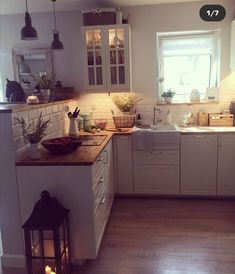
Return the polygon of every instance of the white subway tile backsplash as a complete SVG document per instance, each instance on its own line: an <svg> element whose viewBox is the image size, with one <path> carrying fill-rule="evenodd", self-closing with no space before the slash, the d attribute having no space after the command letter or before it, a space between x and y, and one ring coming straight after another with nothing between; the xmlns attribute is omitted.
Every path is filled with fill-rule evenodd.
<svg viewBox="0 0 235 274"><path fill-rule="evenodd" d="M50 116L51 123L56 123L60 121L61 119L61 114L60 113L56 113L51 115Z"/></svg>
<svg viewBox="0 0 235 274"><path fill-rule="evenodd" d="M27 111L24 111L20 112L11 114L15 117L18 117L19 119L24 118L27 122L29 118L29 112Z"/></svg>
<svg viewBox="0 0 235 274"><path fill-rule="evenodd" d="M64 104L59 104L58 107L58 111L62 111L60 112L64 111Z"/></svg>
<svg viewBox="0 0 235 274"><path fill-rule="evenodd" d="M47 106L45 110L46 110L46 114L49 115L53 113L53 109L52 106Z"/></svg>
<svg viewBox="0 0 235 274"><path fill-rule="evenodd" d="M27 113L29 113L29 120L32 120L38 118L38 116L41 114L37 112L39 111L36 109L32 109L34 110L31 110Z"/></svg>
<svg viewBox="0 0 235 274"><path fill-rule="evenodd" d="M47 131L47 135L43 138L54 138L63 136L64 134L68 132L69 121L65 112L63 103L44 107L37 109L32 109L28 111L24 111L16 113L12 113L12 127L17 160L18 159L27 152L27 147L28 145L24 143L20 126L15 123L15 117L22 118L26 119L26 123L30 122L31 124L32 122L36 125L39 116L42 111L43 121L50 119L50 123ZM75 109L77 105L77 100L69 103L71 111Z"/></svg>
<svg viewBox="0 0 235 274"><path fill-rule="evenodd" d="M18 137L22 135L22 131L20 126L18 125L13 125L12 129L13 131L13 137Z"/></svg>
<svg viewBox="0 0 235 274"><path fill-rule="evenodd" d="M52 108L53 113L60 111L59 110L59 109L58 105L53 105Z"/></svg>

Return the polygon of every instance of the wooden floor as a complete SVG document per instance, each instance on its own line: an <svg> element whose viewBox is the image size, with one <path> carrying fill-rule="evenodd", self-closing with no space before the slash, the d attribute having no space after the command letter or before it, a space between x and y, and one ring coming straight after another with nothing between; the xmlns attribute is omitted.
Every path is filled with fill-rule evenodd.
<svg viewBox="0 0 235 274"><path fill-rule="evenodd" d="M147 198L117 198L114 203L109 222L107 226L98 258L94 261L87 261L84 266L74 268L72 274L185 274L207 273L220 274L235 273L235 200L191 199ZM5 272L2 274L22 274L22 272Z"/></svg>

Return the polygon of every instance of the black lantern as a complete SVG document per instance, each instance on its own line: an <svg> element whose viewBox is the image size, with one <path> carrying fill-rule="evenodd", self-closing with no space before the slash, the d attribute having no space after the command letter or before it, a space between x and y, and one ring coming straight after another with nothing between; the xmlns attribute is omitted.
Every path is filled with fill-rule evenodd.
<svg viewBox="0 0 235 274"><path fill-rule="evenodd" d="M70 273L70 264L71 260L70 251L69 226L68 216L69 210L65 209L58 201L57 199L50 197L49 191L43 191L41 194L41 199L36 203L29 219L24 223L25 249L27 264L28 274L66 274Z"/></svg>

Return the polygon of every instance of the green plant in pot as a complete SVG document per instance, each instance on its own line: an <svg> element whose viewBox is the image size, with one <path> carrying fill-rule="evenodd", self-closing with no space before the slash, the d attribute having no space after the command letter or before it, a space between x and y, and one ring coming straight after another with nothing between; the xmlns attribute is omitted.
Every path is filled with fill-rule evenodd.
<svg viewBox="0 0 235 274"><path fill-rule="evenodd" d="M169 89L165 91L161 94L161 97L163 97L165 101L169 103L172 102L173 97L175 94L175 92L170 89Z"/></svg>
<svg viewBox="0 0 235 274"><path fill-rule="evenodd" d="M34 122L30 123L27 123L24 118L20 118L16 117L15 118L16 123L20 126L22 133L24 141L26 144L30 143L29 151L29 155L31 159L39 159L40 155L39 144L43 138L44 137L46 136L46 130L50 121L50 119L44 121L42 115L42 111L39 116L36 125Z"/></svg>
<svg viewBox="0 0 235 274"><path fill-rule="evenodd" d="M47 74L42 74L38 76L40 77L36 77L32 75L32 77L36 83L36 85L35 89L37 89L39 93L40 102L41 101L49 102L48 101L50 100L52 84L53 81L52 80Z"/></svg>

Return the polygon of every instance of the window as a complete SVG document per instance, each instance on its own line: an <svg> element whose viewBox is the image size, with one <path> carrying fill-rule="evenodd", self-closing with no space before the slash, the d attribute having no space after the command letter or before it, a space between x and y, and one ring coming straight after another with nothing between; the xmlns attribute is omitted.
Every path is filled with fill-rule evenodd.
<svg viewBox="0 0 235 274"><path fill-rule="evenodd" d="M2 101L4 96L3 95L2 83L1 74L1 69L0 71L0 101Z"/></svg>
<svg viewBox="0 0 235 274"><path fill-rule="evenodd" d="M194 95L200 96L200 101L206 101L207 95L211 89L210 88L218 87L219 79L219 30L214 31L199 31L175 33L157 33L158 61L158 96L161 100L161 94L169 89L175 91L175 94L173 98L173 102L190 102L190 97Z"/></svg>

